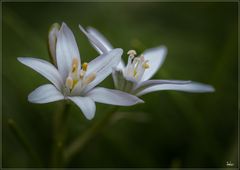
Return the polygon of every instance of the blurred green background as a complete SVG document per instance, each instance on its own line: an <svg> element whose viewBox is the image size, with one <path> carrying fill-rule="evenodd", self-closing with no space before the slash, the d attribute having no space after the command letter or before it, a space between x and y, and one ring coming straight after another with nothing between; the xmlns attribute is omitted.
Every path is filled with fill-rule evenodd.
<svg viewBox="0 0 240 170"><path fill-rule="evenodd" d="M3 3L3 67L2 71L3 89L3 141L2 145L3 161L3 167L47 167L49 163L53 137L52 124L53 115L63 103L58 102L41 105L32 104L27 101L28 94L37 87L49 81L18 62L16 57L29 56L49 60L47 45L48 28L55 22L66 22L75 34L83 61L89 61L98 55L78 28L78 24L95 27L105 35L115 47L122 47L125 51L123 58L126 62L127 57L126 52L130 49L135 49L140 53L146 49L163 44L168 47L168 54L164 64L154 77L156 79L177 79L192 80L212 84L216 89L216 93L204 94L194 94L179 92L164 91L148 94L142 97L146 104L121 108L113 122L87 144L84 149L69 162L68 167L222 167L226 167L226 162L231 161L237 168L238 140L238 89L237 16L238 18L237 3ZM67 124L68 129L67 144L84 131L96 120L101 119L111 106L97 103L97 114L93 121L86 120L80 110L72 103ZM41 163L37 164L15 135L8 124L9 119L14 121L16 126L40 158ZM111 76L100 85L113 88Z"/></svg>

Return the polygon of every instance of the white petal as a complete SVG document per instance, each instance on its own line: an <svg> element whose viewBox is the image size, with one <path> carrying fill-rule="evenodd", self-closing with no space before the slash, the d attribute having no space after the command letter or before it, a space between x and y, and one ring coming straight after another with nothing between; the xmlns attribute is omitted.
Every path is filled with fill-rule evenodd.
<svg viewBox="0 0 240 170"><path fill-rule="evenodd" d="M73 58L77 58L79 61L80 64L80 54L77 45L76 41L72 32L65 23L63 23L58 34L57 41L56 53L57 61L57 65L60 72L63 78L66 78L71 68Z"/></svg>
<svg viewBox="0 0 240 170"><path fill-rule="evenodd" d="M54 23L51 27L49 31L48 38L49 47L49 51L50 53L54 64L57 65L56 60L56 47L57 37L60 27L61 26L57 23Z"/></svg>
<svg viewBox="0 0 240 170"><path fill-rule="evenodd" d="M71 100L80 108L86 118L90 120L94 117L96 109L96 107L95 103L91 98L87 97L67 97Z"/></svg>
<svg viewBox="0 0 240 170"><path fill-rule="evenodd" d="M112 75L114 83L115 88L122 91L127 92L132 94L132 90L136 89L134 88L137 84L139 82L135 81L137 80L131 79L124 77L123 72L122 70L118 70L117 68L113 68Z"/></svg>
<svg viewBox="0 0 240 170"><path fill-rule="evenodd" d="M60 90L63 84L63 82L61 76L56 68L50 63L44 60L34 58L24 57L19 57L18 60L23 64L33 69L42 75L50 81Z"/></svg>
<svg viewBox="0 0 240 170"><path fill-rule="evenodd" d="M117 90L113 90L104 88L94 88L94 89L87 93L86 95L90 97L95 101L101 103L109 104L114 105L125 106L129 106L134 105L138 103L143 103L143 101L137 97L133 95Z"/></svg>
<svg viewBox="0 0 240 170"><path fill-rule="evenodd" d="M117 66L117 69L122 70L125 68L125 65L123 60L121 60Z"/></svg>
<svg viewBox="0 0 240 170"><path fill-rule="evenodd" d="M64 98L64 97L61 92L60 92L51 84L47 84L39 87L29 94L28 99L29 102L42 104L43 103L47 103L56 101L65 99Z"/></svg>
<svg viewBox="0 0 240 170"><path fill-rule="evenodd" d="M150 79L158 70L161 66L165 59L167 52L167 48L164 46L160 46L158 47L152 48L147 50L143 53L145 60L146 60L150 61L148 63L150 67L147 69L145 71L143 75L142 80L143 81Z"/></svg>
<svg viewBox="0 0 240 170"><path fill-rule="evenodd" d="M121 90L123 90L125 82L125 79L123 75L123 71L116 68L113 68L112 71L112 76L115 88Z"/></svg>
<svg viewBox="0 0 240 170"><path fill-rule="evenodd" d="M87 30L88 33L95 37L98 41L102 43L105 48L109 51L111 51L113 48L111 44L106 38L106 37L103 36L99 31L94 28L90 27L88 27Z"/></svg>
<svg viewBox="0 0 240 170"><path fill-rule="evenodd" d="M102 43L100 39L99 41L99 37L95 37L95 35L93 35L88 32L80 25L79 26L80 30L83 32L90 42L92 46L96 49L98 53L103 54L109 52L112 48L111 49L108 45L107 47L106 44L105 45L103 41Z"/></svg>
<svg viewBox="0 0 240 170"><path fill-rule="evenodd" d="M87 91L94 87L101 82L110 74L111 74L113 66L114 67L116 67L120 60L122 55L123 51L122 49L115 49L105 54L103 54L91 61L88 65L88 69L86 73L86 76L90 75L88 74L96 73L96 78L86 87L85 91Z"/></svg>
<svg viewBox="0 0 240 170"><path fill-rule="evenodd" d="M179 80L147 80L143 82L139 82L135 87L132 92L134 93L132 94L137 94L139 92L144 90L145 89L149 88L153 86L167 84L188 84L192 82L188 80L187 81Z"/></svg>
<svg viewBox="0 0 240 170"><path fill-rule="evenodd" d="M137 94L135 95L139 96L152 92L156 91L165 90L173 90L186 92L201 93L209 92L213 92L215 91L213 87L210 85L200 83L196 82L190 82L192 83L184 84L162 84L153 86L145 89L141 91Z"/></svg>
<svg viewBox="0 0 240 170"><path fill-rule="evenodd" d="M92 27L88 27L86 32L81 25L79 26L81 30L85 33L85 35L89 38L90 42L97 51L101 54L111 51L113 48L113 46L111 44L104 35L99 32L99 31ZM119 69L123 69L125 66L124 62L125 61L121 60L118 65L117 68ZM90 40L93 39L92 41ZM102 45L97 45L100 44ZM104 48L101 47L103 46Z"/></svg>

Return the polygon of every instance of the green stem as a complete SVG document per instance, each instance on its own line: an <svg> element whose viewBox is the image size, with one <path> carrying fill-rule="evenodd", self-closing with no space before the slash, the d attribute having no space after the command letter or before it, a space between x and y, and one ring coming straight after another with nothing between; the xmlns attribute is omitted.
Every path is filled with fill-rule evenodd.
<svg viewBox="0 0 240 170"><path fill-rule="evenodd" d="M16 123L13 119L8 119L8 125L13 133L17 138L19 142L20 142L27 152L31 158L35 161L37 166L41 166L41 161L38 155L34 149L33 149L23 133L19 128Z"/></svg>
<svg viewBox="0 0 240 170"><path fill-rule="evenodd" d="M72 157L81 151L84 147L92 138L96 136L96 134L102 130L109 122L113 116L119 108L120 107L114 107L112 108L110 112L109 112L101 119L95 122L81 135L74 141L70 144L68 148L67 147L64 153L64 159L66 162L64 163L66 163L71 160Z"/></svg>
<svg viewBox="0 0 240 170"><path fill-rule="evenodd" d="M70 104L68 103L64 103L64 105L61 113L57 112L55 113L54 122L54 136L53 143L52 156L51 167L62 167L63 165L63 151L66 134L67 128L67 121L69 116L68 115Z"/></svg>

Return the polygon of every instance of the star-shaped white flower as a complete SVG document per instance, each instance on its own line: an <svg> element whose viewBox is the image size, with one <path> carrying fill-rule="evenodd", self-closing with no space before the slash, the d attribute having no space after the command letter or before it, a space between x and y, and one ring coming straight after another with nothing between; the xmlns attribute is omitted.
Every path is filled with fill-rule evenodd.
<svg viewBox="0 0 240 170"><path fill-rule="evenodd" d="M136 56L136 51L132 50L128 51L129 56L127 65L125 66L124 62L121 60L118 66L114 69L112 74L115 86L115 88L128 92L137 96L140 96L152 92L162 90L174 90L188 92L194 92L198 93L209 92L213 92L214 88L210 85L205 84L196 82L189 81L171 80L149 80L158 70L164 62L167 52L167 48L164 46L160 46L158 47L152 48L145 51L140 56ZM112 45L109 42L101 33L94 28L90 27L85 30L80 24L79 26L81 30L87 37L92 45L100 54L104 54L113 49Z"/></svg>
<svg viewBox="0 0 240 170"><path fill-rule="evenodd" d="M115 67L121 59L122 49L113 49L108 52L101 55L90 62L81 64L81 60L76 41L72 32L64 22L60 29L56 23L51 29L49 35L49 49L53 59L54 65L46 61L40 59L24 57L19 57L18 60L25 65L33 69L49 80L53 84L46 84L41 86L36 89L28 96L28 100L33 103L47 103L64 99L73 101L82 111L87 119L93 119L96 109L95 102L97 102L115 105L128 106L143 102L143 101L135 96L117 90L113 90L100 87L96 88L94 87L105 79L112 71L112 67Z"/></svg>

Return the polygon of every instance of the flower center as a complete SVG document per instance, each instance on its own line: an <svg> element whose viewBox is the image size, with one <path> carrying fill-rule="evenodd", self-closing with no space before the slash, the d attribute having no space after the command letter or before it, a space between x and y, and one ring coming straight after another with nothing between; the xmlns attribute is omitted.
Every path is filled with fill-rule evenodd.
<svg viewBox="0 0 240 170"><path fill-rule="evenodd" d="M79 92L95 79L96 75L97 74L93 73L86 75L87 70L88 66L88 62L87 64L86 62L82 64L81 69L79 66L79 60L76 58L75 57L72 61L72 65L69 73L67 78L66 79L65 84L67 91L67 92L72 93L73 90L77 89L78 93Z"/></svg>
<svg viewBox="0 0 240 170"><path fill-rule="evenodd" d="M128 62L126 68L124 70L124 76L125 76L132 79L137 80L141 80L142 77L146 69L148 69L150 67L147 59L146 61L143 55L136 57L137 54L135 50L129 50L127 54L129 55Z"/></svg>

